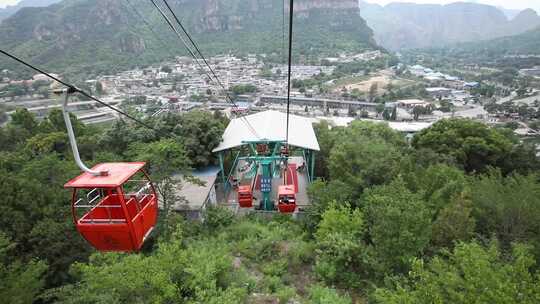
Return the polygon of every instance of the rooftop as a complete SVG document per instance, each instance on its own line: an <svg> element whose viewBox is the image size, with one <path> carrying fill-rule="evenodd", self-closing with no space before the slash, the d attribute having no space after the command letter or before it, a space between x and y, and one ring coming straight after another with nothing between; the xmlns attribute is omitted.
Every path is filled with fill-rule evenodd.
<svg viewBox="0 0 540 304"><path fill-rule="evenodd" d="M222 137L222 142L212 152L217 152L226 150L244 145L248 142L265 141L286 141L286 127L287 115L284 113L270 110L233 119L227 127ZM296 147L318 151L320 150L318 142L310 119L295 115L289 115L289 144ZM254 131L249 127L250 125Z"/></svg>
<svg viewBox="0 0 540 304"><path fill-rule="evenodd" d="M424 104L427 102L426 101L418 99L405 99L403 100L397 100L397 102L406 105Z"/></svg>
<svg viewBox="0 0 540 304"><path fill-rule="evenodd" d="M176 210L200 210L203 206L211 192L217 178L217 176L220 170L217 166L212 166L192 172L191 175L203 183L199 184L186 179L183 175L178 176L181 181L181 188L175 193L183 198L175 202L172 208Z"/></svg>
<svg viewBox="0 0 540 304"><path fill-rule="evenodd" d="M125 162L120 163L103 163L95 165L91 170L96 171L108 171L108 176L95 176L89 173L85 172L69 181L63 186L66 188L108 188L117 187L121 185L145 166L145 162Z"/></svg>

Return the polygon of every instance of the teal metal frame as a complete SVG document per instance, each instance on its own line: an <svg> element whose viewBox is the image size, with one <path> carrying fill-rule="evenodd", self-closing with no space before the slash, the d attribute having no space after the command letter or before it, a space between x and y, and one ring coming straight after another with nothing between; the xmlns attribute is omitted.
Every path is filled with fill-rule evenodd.
<svg viewBox="0 0 540 304"><path fill-rule="evenodd" d="M220 151L218 155L220 164L221 174L221 179L224 186L225 197L228 197L231 186L230 179L235 171L240 160L252 161L255 165L253 169L257 173L260 165L262 169L261 180L261 192L263 196L259 206L261 210L270 211L274 211L274 201L271 196L272 190L272 179L276 177L280 176L280 166L281 162L285 161L289 158L281 155L280 147L286 142L282 141L258 140L260 141L243 141L242 143L249 147L250 156L240 156L242 149L237 152L232 165L228 174L226 174L224 166L224 151ZM311 183L314 179L315 155L315 151L303 149L302 154L305 161L306 171L308 175L308 181ZM259 155L256 148L257 144L265 144L269 146L270 155ZM255 173L254 180L258 177Z"/></svg>

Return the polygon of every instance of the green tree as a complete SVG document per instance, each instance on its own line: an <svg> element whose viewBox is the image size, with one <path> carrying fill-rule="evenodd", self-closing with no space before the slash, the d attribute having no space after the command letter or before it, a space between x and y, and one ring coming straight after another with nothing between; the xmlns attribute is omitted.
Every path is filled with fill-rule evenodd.
<svg viewBox="0 0 540 304"><path fill-rule="evenodd" d="M355 191L348 185L338 180L334 180L326 182L320 180L316 180L308 187L308 195L310 199L311 206L308 208L307 213L306 224L310 232L313 232L318 225L322 217L322 214L325 212L332 202L335 202L339 205L346 204L355 204L354 199Z"/></svg>
<svg viewBox="0 0 540 304"><path fill-rule="evenodd" d="M27 109L23 108L18 108L11 116L12 119L11 124L14 126L21 128L30 134L35 134L36 130L37 132L38 123L35 118L35 115L29 112Z"/></svg>
<svg viewBox="0 0 540 304"><path fill-rule="evenodd" d="M45 284L44 275L47 269L46 264L38 260L32 260L26 264L16 259L17 253L13 252L15 249L15 245L11 243L5 235L0 232L0 283L0 297L3 302L17 304L34 303L37 299L37 297L44 287Z"/></svg>
<svg viewBox="0 0 540 304"><path fill-rule="evenodd" d="M314 285L309 290L309 297L310 303L315 304L352 304L352 300L347 296L343 296L338 293L337 290L319 285Z"/></svg>
<svg viewBox="0 0 540 304"><path fill-rule="evenodd" d="M415 159L412 168L407 168L403 170L407 172L404 177L409 189L414 192L421 194L423 198L427 203L429 208L433 213L434 217L438 216L438 212L449 204L454 201L455 197L459 196L468 191L469 181L463 171L455 167L444 164L438 164L432 165L426 168L417 168Z"/></svg>
<svg viewBox="0 0 540 304"><path fill-rule="evenodd" d="M233 268L232 257L225 243L217 241L191 243L186 249L182 245L183 228L177 228L170 242L163 242L152 255L147 256L140 254L123 255L119 254L104 254L100 253L92 256L88 264L79 263L73 266L73 275L78 279L79 283L67 286L57 291L54 295L59 303L214 303L223 303L230 304L242 302L246 299L245 287L240 287L235 278L237 271Z"/></svg>
<svg viewBox="0 0 540 304"><path fill-rule="evenodd" d="M392 270L402 272L406 270L411 259L423 253L430 241L431 235L431 213L420 195L410 192L400 177L388 185L378 186L366 191L363 200L366 219L369 224L369 235L374 249L374 253L379 262L376 267L383 271Z"/></svg>
<svg viewBox="0 0 540 304"><path fill-rule="evenodd" d="M467 172L485 172L489 166L496 166L501 164L511 151L513 146L512 141L498 130L490 128L482 123L467 119L446 119L437 122L429 128L423 130L413 138L412 144L416 149L427 148L432 150L438 153L452 156Z"/></svg>
<svg viewBox="0 0 540 304"><path fill-rule="evenodd" d="M369 269L365 263L366 255L365 246L362 241L365 231L363 216L359 209L353 210L347 205L339 205L333 204L324 212L315 234L315 238L317 245L315 272L324 280L329 283L339 283L349 287L358 287L363 274L365 274Z"/></svg>
<svg viewBox="0 0 540 304"><path fill-rule="evenodd" d="M251 84L244 84L242 85L236 85L231 88L232 92L236 95L240 95L248 93L254 93L258 91L257 87Z"/></svg>
<svg viewBox="0 0 540 304"><path fill-rule="evenodd" d="M474 179L471 195L474 207L473 214L477 222L477 231L486 237L491 237L494 233L501 242L502 246L508 248L512 242L527 242L535 246L535 255L540 258L540 185L535 175L523 176L518 174L504 177L497 171L492 171L487 174Z"/></svg>
<svg viewBox="0 0 540 304"><path fill-rule="evenodd" d="M390 289L380 288L375 291L374 296L375 302L392 304L405 303L425 304L432 303L501 303L522 303L527 304L537 303L540 298L540 285L538 279L538 275L533 272L535 262L526 246L520 245L514 246L512 258L508 261L505 260L495 245L485 248L476 243L459 243L453 251L445 256L438 256L428 262L420 260L415 260L407 280L402 283L396 281L396 287Z"/></svg>
<svg viewBox="0 0 540 304"><path fill-rule="evenodd" d="M68 191L59 191L67 180L77 175L78 171L73 161L61 160L58 154L50 153L36 157L14 152L15 155L4 155L0 163L0 194L3 198L3 202L0 208L0 225L7 236L14 241L20 258L38 258L49 265L46 278L47 286L54 286L65 282L69 277L67 272L70 264L77 260L85 259L89 253L89 248L78 234L72 222L69 204L71 196Z"/></svg>
<svg viewBox="0 0 540 304"><path fill-rule="evenodd" d="M188 158L192 161L192 165L197 168L206 166L215 162L216 157L212 150L220 143L225 126L224 121L213 119L212 113L201 111L192 111L179 117L177 122L177 126L174 131L177 134L183 139L183 144Z"/></svg>
<svg viewBox="0 0 540 304"><path fill-rule="evenodd" d="M337 142L338 142L342 135L340 134L344 128L331 128L327 121L324 120L319 123L314 125L314 129L320 146L320 150L317 155L317 160L315 166L315 176L325 179L329 177L328 164L330 153Z"/></svg>
<svg viewBox="0 0 540 304"><path fill-rule="evenodd" d="M372 123L355 121L350 127L345 129L341 137L337 141L330 154L328 167L331 179L339 180L347 184L360 193L365 188L375 185L383 184L390 181L399 171L399 166L403 156L402 151L405 145L404 140L400 134L394 131L385 125Z"/></svg>
<svg viewBox="0 0 540 304"><path fill-rule="evenodd" d="M473 236L475 228L475 220L472 214L472 201L464 195L457 197L439 213L432 226L432 243L437 247L443 247L450 248L459 241L469 241Z"/></svg>

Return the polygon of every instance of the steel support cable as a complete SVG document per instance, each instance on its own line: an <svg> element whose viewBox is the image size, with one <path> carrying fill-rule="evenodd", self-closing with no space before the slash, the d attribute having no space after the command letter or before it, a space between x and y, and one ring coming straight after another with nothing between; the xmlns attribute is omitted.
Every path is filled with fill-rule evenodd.
<svg viewBox="0 0 540 304"><path fill-rule="evenodd" d="M293 22L294 4L294 0L290 0L289 17L289 29L288 62L288 78L287 85L288 83L287 92L287 107L286 130L286 143L288 149L289 135L289 127L290 105L291 82L292 53L293 31Z"/></svg>
<svg viewBox="0 0 540 304"><path fill-rule="evenodd" d="M154 0L150 0L152 3L160 13L163 18L176 35L181 41L184 45L192 57L206 76L213 82L213 78L207 73L197 57L194 52L182 36L178 31L169 18L157 4ZM225 90L226 97L232 105L236 108L238 108L237 104L235 103L229 95L217 76L209 65L196 45L179 20L166 1L164 0L165 3L179 25L180 25L184 32L203 59L205 63L209 68L212 73L216 78L217 83ZM241 117L248 127L250 131L255 137L260 138L255 130L244 116Z"/></svg>
<svg viewBox="0 0 540 304"><path fill-rule="evenodd" d="M228 93L227 90L203 54L197 44L191 36L180 20L177 16L172 8L166 0L162 0L177 23L192 45L211 73L215 77L213 78L220 87L224 90L226 98L236 109L238 106L233 100ZM240 115L240 118L244 120L250 131L256 137L260 139L256 131L245 117L246 116ZM212 78L208 74L207 75L211 80ZM182 40L184 44L186 40ZM150 1L154 2L153 0Z"/></svg>
<svg viewBox="0 0 540 304"><path fill-rule="evenodd" d="M118 113L145 127L154 131L158 134L162 132L139 119L117 108L106 103L86 92L78 88L73 85L61 80L58 78L27 62L5 51L0 49L0 53L1 53L22 64L29 68L42 74L50 78L67 87L70 93L78 93L106 107ZM177 137L177 135L173 133L167 134L172 136Z"/></svg>
<svg viewBox="0 0 540 304"><path fill-rule="evenodd" d="M152 27L151 25L146 19L130 1L131 0L125 0L125 1L138 18L142 21L149 30L156 38L162 47L167 50L168 53L174 58L175 56L173 52L168 48L166 43L165 42L157 33ZM157 57L155 54L153 56Z"/></svg>
<svg viewBox="0 0 540 304"><path fill-rule="evenodd" d="M154 0L150 0L154 6L159 12L168 25L173 31L176 35L181 41L188 51L189 53L194 59L197 63L202 70L203 68L202 66L196 57L195 54L191 48L190 48L185 40L174 26L169 18L164 12L157 4ZM209 77L210 78L208 74L204 73Z"/></svg>

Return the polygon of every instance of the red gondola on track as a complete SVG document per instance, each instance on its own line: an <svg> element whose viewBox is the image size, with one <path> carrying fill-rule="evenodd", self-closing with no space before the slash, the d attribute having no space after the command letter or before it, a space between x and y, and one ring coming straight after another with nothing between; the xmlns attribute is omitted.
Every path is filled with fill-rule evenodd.
<svg viewBox="0 0 540 304"><path fill-rule="evenodd" d="M251 186L248 185L238 186L238 202L240 207L245 208L250 208L252 207L253 199L253 194L251 190Z"/></svg>
<svg viewBox="0 0 540 304"><path fill-rule="evenodd" d="M143 169L145 162L131 162L129 163L105 163L94 166L91 170L99 172L107 172L107 175L98 176L85 172L66 183L64 187L73 189L72 204L73 219L77 229L80 233L92 246L101 251L138 251L153 229L157 221L158 207L157 195L154 187Z"/></svg>
<svg viewBox="0 0 540 304"><path fill-rule="evenodd" d="M295 190L293 185L282 185L278 187L278 210L282 213L292 213L295 211L296 207L296 199Z"/></svg>

